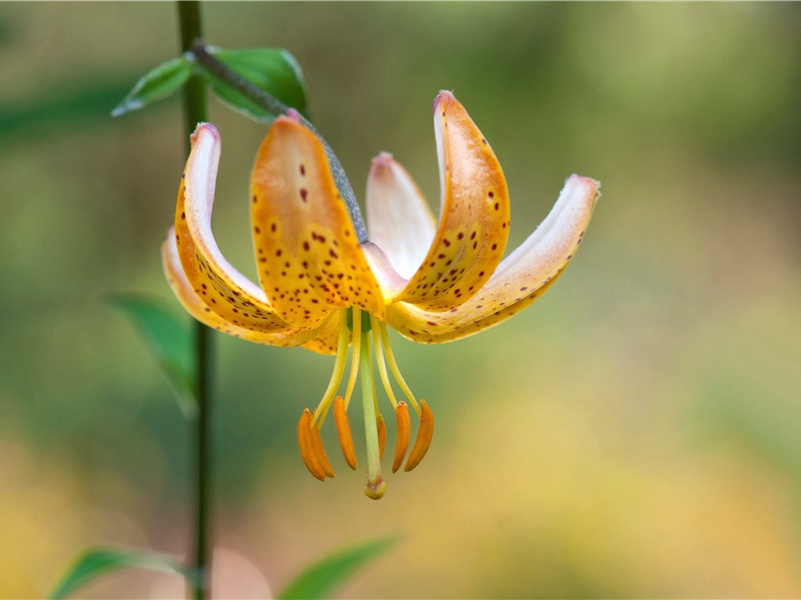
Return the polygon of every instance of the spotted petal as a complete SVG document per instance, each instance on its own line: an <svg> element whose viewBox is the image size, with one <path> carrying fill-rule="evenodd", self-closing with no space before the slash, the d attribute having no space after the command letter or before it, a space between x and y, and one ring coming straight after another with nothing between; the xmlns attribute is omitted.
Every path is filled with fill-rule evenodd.
<svg viewBox="0 0 801 600"><path fill-rule="evenodd" d="M178 248L175 242L175 230L171 228L162 247L163 266L169 283L175 294L188 313L201 322L210 327L229 335L257 343L278 346L295 346L302 345L317 352L327 354L332 353L331 348L329 325L327 322L315 330L294 328L274 333L267 333L245 328L234 324L213 311L195 291L192 285L186 277L178 253Z"/></svg>
<svg viewBox="0 0 801 600"><path fill-rule="evenodd" d="M379 286L361 249L344 202L337 191L323 146L315 134L292 117L280 117L273 124L259 151L252 177L252 217L255 247L260 281L271 303L281 318L294 325L312 327L323 321L334 308L356 306L384 319L384 300Z"/></svg>
<svg viewBox="0 0 801 600"><path fill-rule="evenodd" d="M440 221L432 244L421 265L397 299L412 303L423 309L431 311L446 311L458 306L474 295L490 277L500 262L508 239L509 205L507 186L500 166L488 143L462 106L450 92L442 91L434 102L434 120L440 171L441 207Z"/></svg>
<svg viewBox="0 0 801 600"><path fill-rule="evenodd" d="M480 293L461 305L446 313L425 310L405 303L396 304L388 308L387 321L403 335L417 342L440 343L465 337L503 321L531 303L543 293L563 271L580 244L599 195L599 183L591 179L573 175L567 181L553 209L532 235L503 261Z"/></svg>
<svg viewBox="0 0 801 600"><path fill-rule="evenodd" d="M179 189L176 211L174 237L183 272L194 291L208 307L225 321L236 326L260 332L272 333L289 330L292 326L277 316L267 300L262 290L227 262L220 251L211 230L211 219L214 200L215 183L220 153L220 138L217 129L211 124L201 123L191 137L192 148Z"/></svg>

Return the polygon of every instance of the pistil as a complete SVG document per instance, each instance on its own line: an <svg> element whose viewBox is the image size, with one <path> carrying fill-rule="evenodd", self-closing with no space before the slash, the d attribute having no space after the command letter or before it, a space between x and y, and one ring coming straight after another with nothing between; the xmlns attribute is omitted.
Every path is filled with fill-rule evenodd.
<svg viewBox="0 0 801 600"><path fill-rule="evenodd" d="M362 399L366 440L368 471L368 483L364 493L371 499L381 499L386 491L386 483L382 480L380 458L380 448L378 434L378 422L375 404L374 387L372 368L372 363L369 346L370 340L369 332L360 332L360 353L359 360L361 371ZM354 331L356 318L356 310L354 310Z"/></svg>

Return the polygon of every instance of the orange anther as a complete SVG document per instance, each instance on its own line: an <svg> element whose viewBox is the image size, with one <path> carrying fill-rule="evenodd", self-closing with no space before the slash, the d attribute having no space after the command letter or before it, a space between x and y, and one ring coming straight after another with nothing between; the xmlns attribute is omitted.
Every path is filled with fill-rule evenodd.
<svg viewBox="0 0 801 600"><path fill-rule="evenodd" d="M325 473L321 466L315 449L311 427L311 413L307 407L304 411L299 421L297 431L301 456L305 465L311 474L316 478L322 482L325 478Z"/></svg>
<svg viewBox="0 0 801 600"><path fill-rule="evenodd" d="M334 402L334 414L336 426L340 443L344 457L347 463L352 469L356 469L357 464L353 440L351 434L343 398L337 395Z"/></svg>
<svg viewBox="0 0 801 600"><path fill-rule="evenodd" d="M421 420L416 439L404 469L407 473L416 467L424 457L430 446L433 437L434 425L433 415L426 402L423 400L420 401L421 411Z"/></svg>
<svg viewBox="0 0 801 600"><path fill-rule="evenodd" d="M382 415L379 413L377 416L377 428L379 448L379 460L383 459L384 452L386 444L387 434L387 430L385 422Z"/></svg>
<svg viewBox="0 0 801 600"><path fill-rule="evenodd" d="M410 421L408 407L404 401L400 401L396 408L397 436L396 446L392 466L392 473L396 472L400 467L407 451L410 439Z"/></svg>
<svg viewBox="0 0 801 600"><path fill-rule="evenodd" d="M322 441L319 426L312 424L310 424L312 447L319 465L326 476L331 478L335 478L335 473L330 463L324 448Z"/></svg>

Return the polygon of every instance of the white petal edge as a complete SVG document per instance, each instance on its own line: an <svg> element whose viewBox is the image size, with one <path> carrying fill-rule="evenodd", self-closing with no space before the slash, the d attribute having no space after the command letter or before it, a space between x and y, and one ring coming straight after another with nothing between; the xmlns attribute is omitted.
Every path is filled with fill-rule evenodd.
<svg viewBox="0 0 801 600"><path fill-rule="evenodd" d="M366 202L368 229L370 240L386 254L395 270L401 277L408 279L416 272L427 254L436 232L436 221L426 201L416 184L405 169L387 153L383 153L373 159L367 182Z"/></svg>
<svg viewBox="0 0 801 600"><path fill-rule="evenodd" d="M592 179L573 174L568 178L554 206L546 217L524 243L518 247L502 261L484 288L487 292L511 279L538 274L543 278L542 285L571 258L575 249L582 238L591 214L600 195L600 183Z"/></svg>
<svg viewBox="0 0 801 600"><path fill-rule="evenodd" d="M216 127L209 123L200 123L192 135L192 151L186 166L185 181L185 210L188 228L198 252L205 257L211 269L216 273L223 273L244 292L269 307L269 302L263 290L229 263L221 253L211 230L211 220L215 194L216 178L218 169L221 147L220 135Z"/></svg>

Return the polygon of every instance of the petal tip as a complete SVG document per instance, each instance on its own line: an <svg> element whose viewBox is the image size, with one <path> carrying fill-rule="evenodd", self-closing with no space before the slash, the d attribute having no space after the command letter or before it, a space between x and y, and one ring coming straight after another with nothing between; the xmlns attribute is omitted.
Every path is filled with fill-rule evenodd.
<svg viewBox="0 0 801 600"><path fill-rule="evenodd" d="M381 175L389 171L393 167L394 159L392 154L387 152L382 152L372 159L371 166L371 175L376 176Z"/></svg>
<svg viewBox="0 0 801 600"><path fill-rule="evenodd" d="M446 90L441 90L436 97L433 103L432 110L435 113L440 104L444 102L456 102L455 96L452 91Z"/></svg>
<svg viewBox="0 0 801 600"><path fill-rule="evenodd" d="M565 187L572 186L584 188L588 192L593 192L594 200L595 202L601 195L600 190L601 182L592 178L581 176L577 174L572 174L565 182Z"/></svg>
<svg viewBox="0 0 801 600"><path fill-rule="evenodd" d="M195 131L191 134L190 139L191 143L194 144L200 136L211 135L216 141L220 141L220 135L218 129L211 123L205 122L201 122L197 124Z"/></svg>

